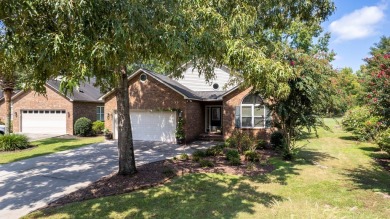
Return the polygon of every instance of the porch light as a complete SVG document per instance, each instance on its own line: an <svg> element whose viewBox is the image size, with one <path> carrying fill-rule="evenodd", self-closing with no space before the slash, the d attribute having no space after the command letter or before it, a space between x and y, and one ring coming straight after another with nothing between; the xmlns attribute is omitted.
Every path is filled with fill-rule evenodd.
<svg viewBox="0 0 390 219"><path fill-rule="evenodd" d="M179 111L179 116L178 114L179 118L182 118L182 111Z"/></svg>
<svg viewBox="0 0 390 219"><path fill-rule="evenodd" d="M110 118L110 113L107 113L107 120L111 119Z"/></svg>
<svg viewBox="0 0 390 219"><path fill-rule="evenodd" d="M14 112L14 117L17 117L17 112Z"/></svg>

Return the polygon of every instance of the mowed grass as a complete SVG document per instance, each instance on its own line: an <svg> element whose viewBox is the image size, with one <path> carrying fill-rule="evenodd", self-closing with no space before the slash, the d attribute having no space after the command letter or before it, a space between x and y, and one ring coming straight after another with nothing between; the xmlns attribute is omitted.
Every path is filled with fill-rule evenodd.
<svg viewBox="0 0 390 219"><path fill-rule="evenodd" d="M335 120L327 119L326 123L332 128L333 132L320 131L320 138L311 138L302 140L298 143L303 147L295 162L286 162L274 157L270 162L277 168L272 173L255 177L244 177L222 174L191 174L176 178L171 182L163 186L122 195L91 200L36 212L30 214L25 218L390 218L390 174L374 162L373 157L386 155L378 151L378 147L372 144L353 141L350 134L343 132Z"/></svg>
<svg viewBox="0 0 390 219"><path fill-rule="evenodd" d="M101 136L97 137L89 137L69 139L59 138L50 138L37 141L31 142L31 145L37 146L30 149L18 151L10 152L0 152L0 164L10 163L21 160L30 158L49 154L57 152L76 148L95 143L103 142L104 138Z"/></svg>

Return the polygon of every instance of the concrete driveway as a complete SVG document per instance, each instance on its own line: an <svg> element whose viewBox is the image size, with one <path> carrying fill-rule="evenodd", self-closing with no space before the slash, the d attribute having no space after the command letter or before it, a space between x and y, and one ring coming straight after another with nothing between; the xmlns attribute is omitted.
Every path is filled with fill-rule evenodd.
<svg viewBox="0 0 390 219"><path fill-rule="evenodd" d="M59 136L62 134L48 134L32 133L18 133L21 134L26 135L29 139L30 141L34 141L50 138Z"/></svg>
<svg viewBox="0 0 390 219"><path fill-rule="evenodd" d="M6 219L18 218L34 210L44 206L55 199L84 187L93 182L117 170L118 161L117 158L117 147L116 142L112 141L103 143L91 145L76 149L20 161L8 164L0 165L0 218L8 218ZM189 145L181 146L174 144L156 142L134 141L135 153L137 166L148 163L173 157L182 153L191 153L196 149L202 149L210 147L214 143L206 142L195 142Z"/></svg>

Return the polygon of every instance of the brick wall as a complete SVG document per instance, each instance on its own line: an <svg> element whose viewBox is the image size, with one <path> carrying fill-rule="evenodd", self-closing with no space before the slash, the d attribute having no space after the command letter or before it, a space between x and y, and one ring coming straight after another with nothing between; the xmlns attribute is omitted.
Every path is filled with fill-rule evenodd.
<svg viewBox="0 0 390 219"><path fill-rule="evenodd" d="M148 79L144 82L139 81L139 76L137 75L130 80L129 85L129 93L130 109L143 110L177 110L179 109L183 111L183 115L186 121L185 126L187 140L190 141L194 140L204 130L204 118L201 103L194 101L185 100L183 96L150 76L148 76ZM112 94L105 99L105 112L112 114L117 107L115 94ZM112 117L104 123L106 128L113 130L113 126Z"/></svg>
<svg viewBox="0 0 390 219"><path fill-rule="evenodd" d="M249 94L251 90L251 88L249 88L244 90L242 89L238 89L229 94L223 98L223 131L224 139L230 138L235 128L235 110L236 106L240 106L241 103L245 96ZM249 128L242 128L240 129L247 132L251 135L267 140L269 140L270 134L272 133L272 129L268 128L257 128L253 129Z"/></svg>
<svg viewBox="0 0 390 219"><path fill-rule="evenodd" d="M6 112L5 105L5 101L3 100L1 101L0 102L0 121L4 123L5 122Z"/></svg>
<svg viewBox="0 0 390 219"><path fill-rule="evenodd" d="M16 132L20 132L21 120L21 111L24 110L46 109L55 110L66 110L66 122L67 126L66 129L68 134L73 134L73 108L72 103L66 98L52 89L46 86L46 96L36 94L34 91L27 91L23 93L17 97L13 100L13 110L14 114L13 121L13 130L16 134ZM18 114L15 116L15 112Z"/></svg>
<svg viewBox="0 0 390 219"><path fill-rule="evenodd" d="M78 118L84 117L88 118L93 122L97 120L97 107L100 106L104 106L104 103L97 103L79 102L73 102L73 115L74 113L73 120L73 125ZM104 118L106 119L106 112Z"/></svg>

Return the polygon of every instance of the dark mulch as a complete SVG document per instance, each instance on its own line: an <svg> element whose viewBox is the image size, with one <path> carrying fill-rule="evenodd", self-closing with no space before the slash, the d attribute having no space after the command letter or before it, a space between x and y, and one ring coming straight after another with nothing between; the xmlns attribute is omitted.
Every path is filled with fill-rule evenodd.
<svg viewBox="0 0 390 219"><path fill-rule="evenodd" d="M222 173L249 176L253 176L270 172L273 170L273 166L267 163L268 158L274 154L274 152L265 150L260 152L261 156L261 162L248 162L241 158L242 164L238 166L230 166L223 156L210 157L204 158L213 162L216 166L212 167L202 168L198 163L191 160L167 160L151 163L138 167L138 172L131 176L123 176L112 173L111 175L104 177L85 188L81 189L63 197L49 204L48 208L59 206L69 203L82 201L102 197L121 194L131 192L136 190L148 188L164 184L174 177L183 175L189 173Z"/></svg>
<svg viewBox="0 0 390 219"><path fill-rule="evenodd" d="M386 170L389 172L390 172L390 158L375 158L376 162L380 165Z"/></svg>

